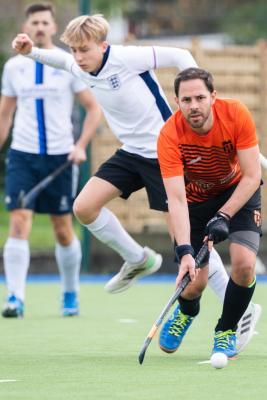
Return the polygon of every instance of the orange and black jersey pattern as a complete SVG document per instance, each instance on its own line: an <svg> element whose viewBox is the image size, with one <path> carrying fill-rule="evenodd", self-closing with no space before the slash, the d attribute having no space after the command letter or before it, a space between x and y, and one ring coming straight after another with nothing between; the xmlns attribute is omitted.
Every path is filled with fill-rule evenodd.
<svg viewBox="0 0 267 400"><path fill-rule="evenodd" d="M213 107L213 111L214 121L212 129L204 136L200 136L192 130L179 110L168 120L162 129L158 141L158 155L161 171L163 178L185 175L187 198L189 202L201 202L218 195L228 188L237 183L241 177L241 173L237 155L237 150L246 149L257 145L256 129L251 115L245 106L236 100L224 99L217 99Z"/></svg>

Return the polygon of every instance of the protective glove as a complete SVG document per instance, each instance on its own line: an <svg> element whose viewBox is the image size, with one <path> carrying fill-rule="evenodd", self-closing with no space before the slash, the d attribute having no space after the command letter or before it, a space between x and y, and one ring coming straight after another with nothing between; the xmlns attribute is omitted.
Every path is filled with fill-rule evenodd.
<svg viewBox="0 0 267 400"><path fill-rule="evenodd" d="M213 242L215 244L219 243L223 241L227 238L228 238L229 234L230 216L222 212L218 211L213 218L209 220L205 228L205 236L208 236L208 240Z"/></svg>

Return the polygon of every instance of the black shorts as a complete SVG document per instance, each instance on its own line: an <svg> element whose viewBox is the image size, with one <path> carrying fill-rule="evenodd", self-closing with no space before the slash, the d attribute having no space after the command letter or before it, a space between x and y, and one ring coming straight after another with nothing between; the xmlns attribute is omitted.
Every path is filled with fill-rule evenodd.
<svg viewBox="0 0 267 400"><path fill-rule="evenodd" d="M150 209L161 211L168 211L167 197L160 171L159 163L157 159L151 159L127 152L119 148L113 156L103 163L95 174L98 177L109 182L116 187L122 192L121 197L126 200L132 193L145 187L147 193Z"/></svg>
<svg viewBox="0 0 267 400"><path fill-rule="evenodd" d="M18 198L21 192L27 193L29 191L43 179L61 165L67 160L68 154L58 155L45 155L33 154L15 150L9 149L6 160L5 193L6 191L5 201L7 209L11 211L18 208ZM33 200L27 205L27 209L30 209L37 213L61 215L71 213L73 201L76 194L77 186L77 174L74 173L75 169L69 166L53 181Z"/></svg>
<svg viewBox="0 0 267 400"><path fill-rule="evenodd" d="M199 203L189 203L189 212L191 228L191 242L196 254L203 244L205 225L227 201L237 186L233 186L222 194L207 201ZM256 232L260 237L261 233L261 223L260 219L261 207L261 198L260 187L242 208L230 219L230 235L235 232L248 231Z"/></svg>

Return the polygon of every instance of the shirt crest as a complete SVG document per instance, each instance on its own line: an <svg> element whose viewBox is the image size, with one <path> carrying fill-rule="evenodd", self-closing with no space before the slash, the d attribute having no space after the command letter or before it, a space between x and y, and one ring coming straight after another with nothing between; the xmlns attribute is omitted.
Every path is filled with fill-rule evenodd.
<svg viewBox="0 0 267 400"><path fill-rule="evenodd" d="M121 82L118 74L114 74L107 78L107 80L111 89L116 90L118 90L120 88L121 84Z"/></svg>

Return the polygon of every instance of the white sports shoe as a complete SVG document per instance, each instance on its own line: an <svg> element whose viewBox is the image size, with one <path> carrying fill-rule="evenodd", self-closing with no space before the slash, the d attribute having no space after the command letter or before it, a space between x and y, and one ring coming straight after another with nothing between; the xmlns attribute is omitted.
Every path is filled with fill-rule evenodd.
<svg viewBox="0 0 267 400"><path fill-rule="evenodd" d="M256 325L261 315L262 309L262 308L259 304L255 304L251 302L242 317L238 324L238 327L236 333L236 344L237 352L239 353L244 350L244 349L253 337Z"/></svg>
<svg viewBox="0 0 267 400"><path fill-rule="evenodd" d="M162 261L162 256L151 249L147 247L144 247L145 255L145 259L142 263L134 265L130 265L125 261L123 265L118 274L115 275L105 286L105 290L111 293L117 293L121 292L125 290L129 287L139 278L144 276L149 275L157 271L161 267Z"/></svg>

